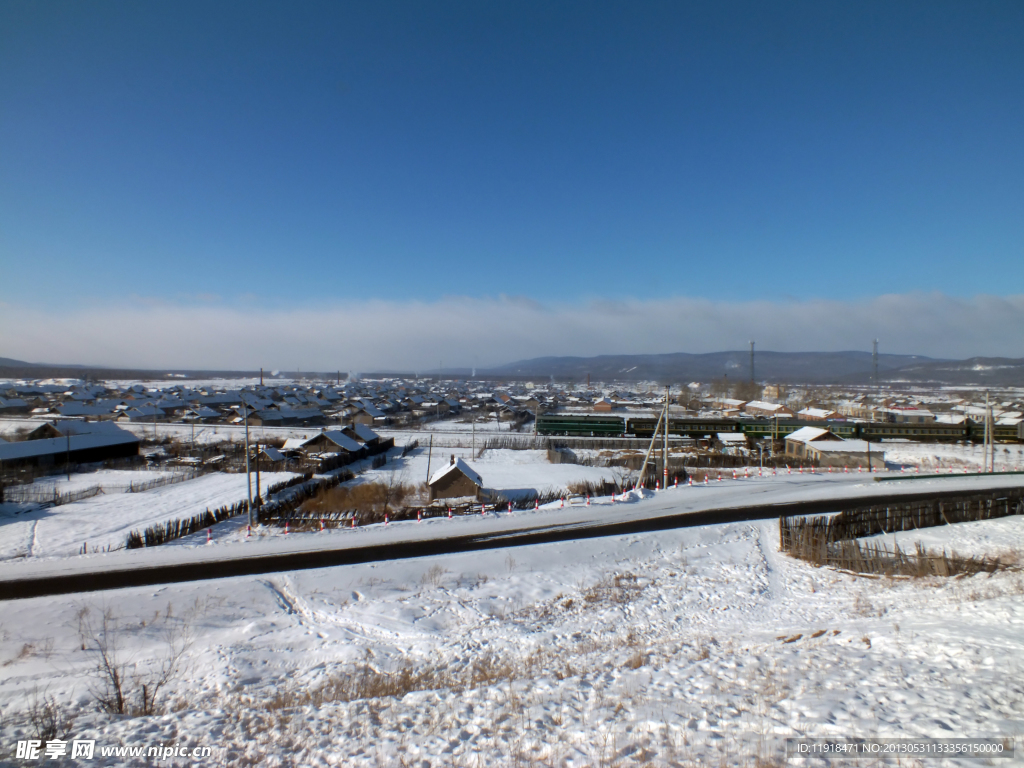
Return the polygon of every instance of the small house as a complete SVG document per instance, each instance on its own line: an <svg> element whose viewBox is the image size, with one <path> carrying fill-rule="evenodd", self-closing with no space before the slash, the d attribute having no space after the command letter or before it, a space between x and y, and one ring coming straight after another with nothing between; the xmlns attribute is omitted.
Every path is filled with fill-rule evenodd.
<svg viewBox="0 0 1024 768"><path fill-rule="evenodd" d="M841 441L841 438L825 428L811 427L802 427L785 437L786 455L798 458L809 458L808 449L808 444L815 442L836 441Z"/></svg>
<svg viewBox="0 0 1024 768"><path fill-rule="evenodd" d="M480 501L483 497L483 482L480 475L461 459L457 459L453 453L450 463L433 474L428 482L429 488L429 500L460 498L470 497Z"/></svg>

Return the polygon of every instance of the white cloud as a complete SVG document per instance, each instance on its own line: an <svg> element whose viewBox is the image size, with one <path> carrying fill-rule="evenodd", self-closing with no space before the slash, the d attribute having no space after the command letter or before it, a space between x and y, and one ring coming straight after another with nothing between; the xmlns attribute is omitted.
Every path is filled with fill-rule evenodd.
<svg viewBox="0 0 1024 768"><path fill-rule="evenodd" d="M447 297L430 303L375 300L320 308L260 309L257 302L234 306L206 302L185 304L141 300L64 310L0 304L1 355L35 362L96 364L117 367L235 369L271 368L313 370L422 370L438 366L484 367L538 356L717 351L743 348L753 338L761 350L798 351L870 350L872 338L879 337L882 351L959 358L977 355L1023 357L1024 296L956 298L934 293L891 295L856 301L722 302L682 297L654 300L597 300L586 303L545 305L522 297L475 298Z"/></svg>

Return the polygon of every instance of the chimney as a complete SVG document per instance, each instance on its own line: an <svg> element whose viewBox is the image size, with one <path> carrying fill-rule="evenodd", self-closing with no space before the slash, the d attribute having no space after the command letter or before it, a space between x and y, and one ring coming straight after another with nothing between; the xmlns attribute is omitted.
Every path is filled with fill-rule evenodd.
<svg viewBox="0 0 1024 768"><path fill-rule="evenodd" d="M453 465L454 465L456 460L454 454L451 454L450 464Z"/></svg>

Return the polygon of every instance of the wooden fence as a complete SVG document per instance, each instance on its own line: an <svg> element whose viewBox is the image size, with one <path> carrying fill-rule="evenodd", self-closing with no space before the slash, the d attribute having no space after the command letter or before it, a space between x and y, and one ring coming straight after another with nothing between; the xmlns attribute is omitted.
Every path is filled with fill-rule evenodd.
<svg viewBox="0 0 1024 768"><path fill-rule="evenodd" d="M894 544L891 550L883 543L861 543L858 539L878 535L965 522L997 518L1024 513L1024 488L964 495L953 498L914 501L898 504L865 506L830 516L780 518L780 550L820 566L825 565L858 572L912 575L968 573L994 570L1001 565L997 558L964 558L952 553L928 554L919 545L916 554L910 555Z"/></svg>

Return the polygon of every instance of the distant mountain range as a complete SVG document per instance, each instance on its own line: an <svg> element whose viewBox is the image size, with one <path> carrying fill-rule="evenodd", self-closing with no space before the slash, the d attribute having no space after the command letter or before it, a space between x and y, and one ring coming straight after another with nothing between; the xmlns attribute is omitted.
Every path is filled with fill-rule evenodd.
<svg viewBox="0 0 1024 768"><path fill-rule="evenodd" d="M474 371L478 379L525 381L530 379L585 382L589 373L592 382L633 381L656 381L676 384L693 381L706 382L726 378L735 381L747 381L750 377L749 350L700 354L678 353L651 355L605 355L593 357L541 357ZM914 355L880 354L878 364L880 382L966 386L1024 386L1024 359L974 357L966 360L946 360ZM872 356L863 351L790 353L758 351L755 356L755 378L758 382L820 384L870 384L872 380ZM258 376L258 371L213 371L174 369L155 370L117 369L77 365L58 365L31 363L0 357L0 378L25 378L167 379L171 375L192 378L233 378ZM420 371L419 375L444 378L470 378L471 370L462 368L446 368L442 371ZM285 377L322 375L311 371L302 373L281 372ZM392 371L381 374L366 373L367 378L379 375L403 375ZM324 376L332 379L335 374L329 371Z"/></svg>
<svg viewBox="0 0 1024 768"><path fill-rule="evenodd" d="M746 382L750 377L750 356L748 350L699 354L677 353L650 355L606 355L594 357L545 357L521 361L478 372L488 377L525 377L586 380L588 373L592 381L647 380L671 382L698 381L704 382L725 378ZM1024 386L1024 359L994 358L973 358L958 361L929 358L924 356L880 354L878 360L879 380L884 382L933 383L955 385ZM756 351L754 363L754 378L760 382L828 384L870 384L873 376L872 354L860 351L791 353Z"/></svg>

